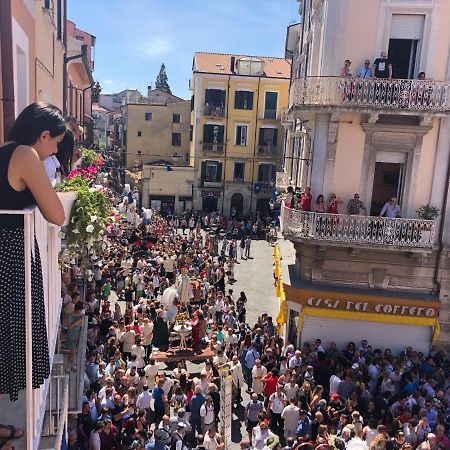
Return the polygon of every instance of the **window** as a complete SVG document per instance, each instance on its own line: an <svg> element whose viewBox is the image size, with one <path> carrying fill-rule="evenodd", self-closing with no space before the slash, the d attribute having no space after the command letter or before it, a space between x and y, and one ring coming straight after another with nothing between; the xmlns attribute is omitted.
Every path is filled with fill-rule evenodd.
<svg viewBox="0 0 450 450"><path fill-rule="evenodd" d="M180 123L180 114L176 113L173 113L173 123Z"/></svg>
<svg viewBox="0 0 450 450"><path fill-rule="evenodd" d="M266 92L265 95L264 114L264 118L267 119L276 119L278 93L276 92Z"/></svg>
<svg viewBox="0 0 450 450"><path fill-rule="evenodd" d="M276 166L272 164L259 164L258 173L258 181L261 182L268 182L275 181L276 175Z"/></svg>
<svg viewBox="0 0 450 450"><path fill-rule="evenodd" d="M217 89L205 89L205 104L204 113L205 115L220 116L225 116L225 106L226 94L225 90Z"/></svg>
<svg viewBox="0 0 450 450"><path fill-rule="evenodd" d="M137 131L137 136L140 137L142 136L142 132L141 131Z"/></svg>
<svg viewBox="0 0 450 450"><path fill-rule="evenodd" d="M235 94L235 106L234 104L235 109L253 110L253 92L247 91L236 91Z"/></svg>
<svg viewBox="0 0 450 450"><path fill-rule="evenodd" d="M191 106L191 111L195 110L194 109L194 98L195 98L193 94L191 97L190 108Z"/></svg>
<svg viewBox="0 0 450 450"><path fill-rule="evenodd" d="M247 145L247 141L248 129L247 125L236 125L235 145L241 146L245 146Z"/></svg>
<svg viewBox="0 0 450 450"><path fill-rule="evenodd" d="M147 120L148 121L153 119L153 113L145 113L145 120Z"/></svg>
<svg viewBox="0 0 450 450"><path fill-rule="evenodd" d="M224 140L224 126L222 125L205 124L204 127L203 138L203 142L208 143L219 144L223 144Z"/></svg>
<svg viewBox="0 0 450 450"><path fill-rule="evenodd" d="M181 146L181 133L172 133L172 146Z"/></svg>
<svg viewBox="0 0 450 450"><path fill-rule="evenodd" d="M259 146L270 147L276 147L277 145L278 128L260 128L259 133L259 143L258 141Z"/></svg>
<svg viewBox="0 0 450 450"><path fill-rule="evenodd" d="M245 163L241 162L235 162L234 165L233 181L238 181L242 182L244 181L245 171Z"/></svg>
<svg viewBox="0 0 450 450"><path fill-rule="evenodd" d="M190 125L190 142L194 141L193 140L193 125Z"/></svg>
<svg viewBox="0 0 450 450"><path fill-rule="evenodd" d="M222 163L215 161L203 161L201 171L202 171L201 176L201 180L209 182L221 182Z"/></svg>

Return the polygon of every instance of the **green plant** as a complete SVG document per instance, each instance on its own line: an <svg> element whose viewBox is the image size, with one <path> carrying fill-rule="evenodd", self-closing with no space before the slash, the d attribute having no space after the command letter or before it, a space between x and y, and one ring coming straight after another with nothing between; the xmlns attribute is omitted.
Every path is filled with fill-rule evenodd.
<svg viewBox="0 0 450 450"><path fill-rule="evenodd" d="M62 256L62 260L67 264L76 260L81 261L81 266L88 269L95 261L101 252L103 241L103 236L107 226L112 220L111 214L113 207L105 189L101 186L90 186L86 184L84 185L79 185L77 189L78 195L76 200L72 209L72 215L68 227L66 238L67 244Z"/></svg>
<svg viewBox="0 0 450 450"><path fill-rule="evenodd" d="M417 214L420 218L428 220L432 220L436 219L439 215L439 209L433 205L429 204L424 204L426 205L422 205L416 210Z"/></svg>

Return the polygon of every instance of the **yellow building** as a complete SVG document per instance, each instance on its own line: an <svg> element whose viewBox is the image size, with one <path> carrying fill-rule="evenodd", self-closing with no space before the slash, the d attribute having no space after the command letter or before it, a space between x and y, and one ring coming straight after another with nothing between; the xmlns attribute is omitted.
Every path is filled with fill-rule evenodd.
<svg viewBox="0 0 450 450"><path fill-rule="evenodd" d="M193 61L193 75L190 87L192 91L191 106L192 113L191 162L195 169L196 177L194 191L194 208L206 211L219 210L227 216L233 207L238 215L243 214L267 211L269 201L273 195L275 175L280 166L284 142L284 134L280 122L281 110L287 106L290 74L290 62L284 58L247 56L227 54L196 52Z"/></svg>
<svg viewBox="0 0 450 450"><path fill-rule="evenodd" d="M190 102L157 89L151 90L149 87L148 96L126 97L123 102L122 111L123 141L123 151L125 155L125 168L130 170L143 164L152 164L159 163L165 165L185 166L189 164Z"/></svg>

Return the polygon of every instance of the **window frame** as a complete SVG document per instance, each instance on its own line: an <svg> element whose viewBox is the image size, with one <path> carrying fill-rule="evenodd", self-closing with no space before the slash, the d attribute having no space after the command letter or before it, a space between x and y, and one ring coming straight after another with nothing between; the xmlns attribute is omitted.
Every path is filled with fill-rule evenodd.
<svg viewBox="0 0 450 450"><path fill-rule="evenodd" d="M181 145L181 133L177 132L172 132L172 146L180 147ZM174 139L175 136L178 136L178 139L175 139L175 142Z"/></svg>
<svg viewBox="0 0 450 450"><path fill-rule="evenodd" d="M241 123L237 123L236 125L235 123L235 134L234 145L236 146L240 146L244 147L248 146L248 131L249 127L248 124ZM244 126L246 130L245 133L245 139L243 139L242 131L241 129L239 143L238 140L238 129L240 128L244 128ZM245 141L245 143L241 142Z"/></svg>
<svg viewBox="0 0 450 450"><path fill-rule="evenodd" d="M151 112L145 112L145 121L152 121L153 119L153 113Z"/></svg>
<svg viewBox="0 0 450 450"><path fill-rule="evenodd" d="M172 113L172 123L175 124L180 124L181 122L181 114L179 113ZM179 118L177 119L179 120L175 120L175 117Z"/></svg>

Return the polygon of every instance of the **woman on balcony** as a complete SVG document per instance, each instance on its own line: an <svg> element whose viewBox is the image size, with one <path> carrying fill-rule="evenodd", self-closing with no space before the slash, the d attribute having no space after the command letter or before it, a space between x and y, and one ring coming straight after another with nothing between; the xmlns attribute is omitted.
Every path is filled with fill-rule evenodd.
<svg viewBox="0 0 450 450"><path fill-rule="evenodd" d="M12 215L0 214L0 320L3 325L0 329L0 394L9 394L11 401L16 401L20 390L26 387L25 289L31 288L32 316L32 349L33 367L32 386L37 389L49 375L50 371L42 274L38 244L34 242L34 251L31 256L31 282L29 286L25 286L24 231L24 217L20 214ZM57 225L62 225L65 219L63 207L54 190L47 175L42 161L56 152L58 143L63 139L66 128L61 112L54 106L42 103L34 103L25 108L17 118L9 134L9 139L0 149L0 210L19 210L37 206L46 220ZM0 449L5 450L13 448L6 440L20 438L24 433L20 430L0 426Z"/></svg>

